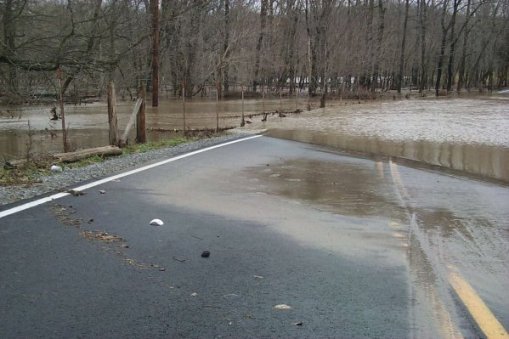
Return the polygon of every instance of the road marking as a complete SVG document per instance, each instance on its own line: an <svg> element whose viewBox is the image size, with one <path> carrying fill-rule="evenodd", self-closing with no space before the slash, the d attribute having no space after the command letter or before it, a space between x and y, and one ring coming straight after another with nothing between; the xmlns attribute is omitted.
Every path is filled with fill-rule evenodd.
<svg viewBox="0 0 509 339"><path fill-rule="evenodd" d="M474 320L485 335L490 339L509 339L509 335L501 323L496 318L491 311L472 287L466 280L462 278L460 274L452 270L449 266L448 280L449 284L461 300ZM389 160L389 164L392 178L399 190L400 197L408 199L408 193L405 188L401 179L397 164Z"/></svg>
<svg viewBox="0 0 509 339"><path fill-rule="evenodd" d="M508 339L509 335L501 323L496 318L487 306L468 282L463 279L458 273L451 271L449 274L449 281L452 287L482 331L489 339L502 338Z"/></svg>
<svg viewBox="0 0 509 339"><path fill-rule="evenodd" d="M199 154L208 151L241 142L261 137L261 134L252 136L227 142L194 151L155 163L122 173L115 175L93 182L74 188L73 191L82 191L108 182L157 167L162 165ZM57 193L50 196L32 201L0 212L0 219L13 214L32 208L57 199L70 195L69 193Z"/></svg>
<svg viewBox="0 0 509 339"><path fill-rule="evenodd" d="M428 283L425 289L425 297L427 298L433 309L435 314L435 320L438 326L438 330L444 338L462 339L463 337L460 331L454 322L452 317L434 283ZM415 212L411 212L412 208L409 195L403 182L400 175L398 165L389 158L389 167L391 177L395 186L398 197L407 211L410 221L410 225L416 224L416 217ZM412 230L410 228L407 242L403 242L403 247L407 247L409 251L413 251L411 245L411 236ZM419 242L418 237L414 240Z"/></svg>

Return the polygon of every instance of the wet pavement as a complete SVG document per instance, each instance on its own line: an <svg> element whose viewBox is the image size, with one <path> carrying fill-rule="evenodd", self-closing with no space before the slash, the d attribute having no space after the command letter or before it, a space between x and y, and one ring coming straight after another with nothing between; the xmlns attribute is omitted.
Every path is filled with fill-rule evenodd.
<svg viewBox="0 0 509 339"><path fill-rule="evenodd" d="M387 158L363 158L303 143L261 137L199 154L89 189L84 196L66 198L0 219L0 298L0 333L2 337L45 336L256 337L389 337L482 337L482 332L451 283L451 273L457 274L470 284L505 328L509 327L508 261L509 235L509 187L431 170L406 166ZM166 222L161 228L147 225L156 216ZM122 239L104 243L91 234ZM289 304L290 310L276 310L274 305ZM203 250L212 252L209 259L199 257Z"/></svg>

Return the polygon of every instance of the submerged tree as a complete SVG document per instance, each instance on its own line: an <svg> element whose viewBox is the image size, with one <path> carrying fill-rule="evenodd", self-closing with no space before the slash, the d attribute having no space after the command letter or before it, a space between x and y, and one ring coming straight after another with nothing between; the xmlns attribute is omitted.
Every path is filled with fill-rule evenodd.
<svg viewBox="0 0 509 339"><path fill-rule="evenodd" d="M504 55L509 18L509 6L506 0L413 0L394 2L383 0L262 0L258 1L238 0L126 0L56 1L5 0L1 2L0 88L2 97L20 101L50 95L57 99L62 89L65 99L104 94L108 81L115 80L119 92L134 96L141 80L153 93L153 105L157 104L159 88L188 96L207 93L207 85L218 89L220 96L229 94L236 84L251 84L252 91L260 91L260 85L278 94L293 93L298 86L311 96L321 95L323 102L328 94L358 95L362 90L376 92L394 89L401 93L407 85L424 93L432 87L437 95L442 90L489 89L506 84L509 60ZM60 89L54 74L60 68L66 77Z"/></svg>

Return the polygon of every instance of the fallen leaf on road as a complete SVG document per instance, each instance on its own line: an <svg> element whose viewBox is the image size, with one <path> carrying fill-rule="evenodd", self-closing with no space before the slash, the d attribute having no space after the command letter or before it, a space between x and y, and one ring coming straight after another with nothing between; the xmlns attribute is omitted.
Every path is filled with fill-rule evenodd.
<svg viewBox="0 0 509 339"><path fill-rule="evenodd" d="M67 190L66 192L76 197L79 196L85 195L86 193L81 191L70 189L71 190Z"/></svg>
<svg viewBox="0 0 509 339"><path fill-rule="evenodd" d="M84 231L80 234L85 238L91 240L96 240L105 242L109 243L116 242L120 242L124 241L121 237L114 235L108 234L107 232L97 231Z"/></svg>

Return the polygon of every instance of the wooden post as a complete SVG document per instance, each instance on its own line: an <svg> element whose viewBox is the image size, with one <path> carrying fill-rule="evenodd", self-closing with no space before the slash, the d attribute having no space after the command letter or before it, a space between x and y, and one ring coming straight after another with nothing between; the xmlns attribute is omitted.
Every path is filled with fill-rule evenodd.
<svg viewBox="0 0 509 339"><path fill-rule="evenodd" d="M59 82L59 99L60 113L62 122L63 142L63 148L64 152L69 152L70 150L70 146L68 142L68 138L66 124L65 120L64 101L64 86L62 81L63 79L63 73L60 67L57 70L57 78Z"/></svg>
<svg viewBox="0 0 509 339"><path fill-rule="evenodd" d="M219 100L220 96L221 84L218 80L216 83L216 127L215 132L218 133L219 131Z"/></svg>
<svg viewBox="0 0 509 339"><path fill-rule="evenodd" d="M110 81L108 85L107 94L108 113L109 133L109 141L110 145L118 145L119 141L118 126L117 118L116 101L116 96L115 89L113 81Z"/></svg>
<svg viewBox="0 0 509 339"><path fill-rule="evenodd" d="M296 112L299 108L298 107L298 92L297 88L294 89L295 95L295 110Z"/></svg>
<svg viewBox="0 0 509 339"><path fill-rule="evenodd" d="M137 119L138 114L140 110L143 100L141 97L138 97L125 129L123 134L120 139L119 144L120 148L126 146L127 142L128 135L134 123Z"/></svg>
<svg viewBox="0 0 509 339"><path fill-rule="evenodd" d="M141 103L140 108L137 114L137 124L136 122L137 134L136 139L137 143L145 143L146 141L146 137L145 114L145 105L146 107L145 101L146 93L145 86L143 83L139 91L139 96L142 100Z"/></svg>
<svg viewBox="0 0 509 339"><path fill-rule="evenodd" d="M186 103L185 94L186 96L185 87L185 82L183 82L182 85L182 91L183 109L183 136L187 135L186 134Z"/></svg>
<svg viewBox="0 0 509 339"><path fill-rule="evenodd" d="M242 127L245 126L244 108L244 88L242 83L241 88L241 110L242 108L241 115L241 122L240 126Z"/></svg>
<svg viewBox="0 0 509 339"><path fill-rule="evenodd" d="M265 112L265 86L263 83L262 88L262 108L264 114Z"/></svg>
<svg viewBox="0 0 509 339"><path fill-rule="evenodd" d="M283 112L282 96L282 85L279 89L279 100L280 112Z"/></svg>

